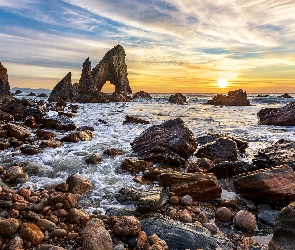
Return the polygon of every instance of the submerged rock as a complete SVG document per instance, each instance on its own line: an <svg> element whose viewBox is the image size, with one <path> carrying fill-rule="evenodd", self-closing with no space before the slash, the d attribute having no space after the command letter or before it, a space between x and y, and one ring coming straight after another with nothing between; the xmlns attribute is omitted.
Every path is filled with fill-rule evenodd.
<svg viewBox="0 0 295 250"><path fill-rule="evenodd" d="M142 119L140 118L134 117L127 115L126 114L125 121L124 120L123 124L127 124L131 123L136 124L148 124L151 122Z"/></svg>
<svg viewBox="0 0 295 250"><path fill-rule="evenodd" d="M170 96L168 101L171 103L177 104L181 104L182 105L186 102L186 98L183 94L179 93L174 94L176 95L172 95Z"/></svg>
<svg viewBox="0 0 295 250"><path fill-rule="evenodd" d="M289 126L295 126L295 102L292 102L281 108L265 108L260 110L257 114L259 121L260 124L265 125Z"/></svg>
<svg viewBox="0 0 295 250"><path fill-rule="evenodd" d="M249 100L247 98L246 90L245 92L241 89L237 90L228 92L228 95L217 94L217 96L214 96L213 99L208 101L208 104L215 105L235 106L249 106L250 104Z"/></svg>
<svg viewBox="0 0 295 250"><path fill-rule="evenodd" d="M197 145L195 137L193 133L189 130L181 119L177 117L177 119L167 121L159 125L155 125L150 127L146 130L131 143L132 148L134 152L140 159L149 160L155 162L167 163L169 164L183 166L186 164L186 160L193 154L196 149Z"/></svg>

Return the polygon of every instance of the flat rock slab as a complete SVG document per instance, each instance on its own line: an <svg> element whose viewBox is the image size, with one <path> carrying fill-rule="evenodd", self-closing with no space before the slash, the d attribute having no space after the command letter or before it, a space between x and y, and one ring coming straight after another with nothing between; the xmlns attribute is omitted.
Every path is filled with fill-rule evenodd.
<svg viewBox="0 0 295 250"><path fill-rule="evenodd" d="M164 189L163 187L152 187L152 188L142 192L138 201L138 209L142 211L146 211L155 210L161 207L168 201L168 197L167 193Z"/></svg>
<svg viewBox="0 0 295 250"><path fill-rule="evenodd" d="M222 250L232 249L228 239L221 240L221 239L210 235L209 231L203 227L197 226L196 224L184 223L177 221L160 217L149 217L141 220L142 230L149 236L153 234L156 234L167 243L169 249L173 250L196 249L204 249L209 250L224 249Z"/></svg>

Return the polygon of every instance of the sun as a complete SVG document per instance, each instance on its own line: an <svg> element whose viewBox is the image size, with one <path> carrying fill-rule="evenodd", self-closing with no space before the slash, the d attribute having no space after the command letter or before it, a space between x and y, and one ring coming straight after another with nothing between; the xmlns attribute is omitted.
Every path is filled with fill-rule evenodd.
<svg viewBox="0 0 295 250"><path fill-rule="evenodd" d="M228 84L227 79L223 78L219 78L217 82L217 86L218 84L219 88L223 88L227 87Z"/></svg>

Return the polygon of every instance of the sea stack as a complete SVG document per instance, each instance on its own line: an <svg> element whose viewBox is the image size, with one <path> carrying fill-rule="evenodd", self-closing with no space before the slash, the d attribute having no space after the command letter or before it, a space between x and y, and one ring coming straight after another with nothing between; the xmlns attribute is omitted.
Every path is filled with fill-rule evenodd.
<svg viewBox="0 0 295 250"><path fill-rule="evenodd" d="M208 101L208 104L215 105L235 106L249 106L250 104L249 100L247 98L246 90L245 92L241 89L237 90L228 92L228 95L217 94L217 95L213 97L213 99Z"/></svg>
<svg viewBox="0 0 295 250"><path fill-rule="evenodd" d="M8 77L7 70L2 64L0 61L0 99L4 98L11 95L10 90L10 86L8 81Z"/></svg>
<svg viewBox="0 0 295 250"><path fill-rule="evenodd" d="M71 102L73 99L73 87L71 81L71 72L69 72L54 88L51 93L48 100L50 102L60 102L58 101L67 102Z"/></svg>

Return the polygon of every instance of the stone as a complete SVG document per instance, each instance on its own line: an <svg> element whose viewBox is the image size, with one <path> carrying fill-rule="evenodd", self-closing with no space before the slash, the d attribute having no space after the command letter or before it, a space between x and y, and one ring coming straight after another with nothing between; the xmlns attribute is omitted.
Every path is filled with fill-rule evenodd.
<svg viewBox="0 0 295 250"><path fill-rule="evenodd" d="M288 140L284 139L281 139L269 147L265 148L266 149L259 150L258 154L254 156L253 161L253 162L259 169L273 167L283 165L285 164L289 166L294 170L295 170L295 155L291 153L292 151L295 147L295 141Z"/></svg>
<svg viewBox="0 0 295 250"><path fill-rule="evenodd" d="M141 192L139 190L132 188L126 187L122 187L118 192L118 194L116 194L116 198L120 203L125 204L134 203L132 202L138 201L141 195Z"/></svg>
<svg viewBox="0 0 295 250"><path fill-rule="evenodd" d="M72 133L62 138L61 141L66 142L75 142L86 141L90 140L94 137L94 133L91 131L77 131L79 132Z"/></svg>
<svg viewBox="0 0 295 250"><path fill-rule="evenodd" d="M145 232L144 231L140 231L137 237L137 245L138 247L143 248L144 245L147 241L147 236Z"/></svg>
<svg viewBox="0 0 295 250"><path fill-rule="evenodd" d="M42 117L46 116L46 115L45 111L41 108L37 107L39 108L31 107L25 107L24 110L24 116L26 117L30 116L34 117L34 118L38 124L39 123L40 123L42 119Z"/></svg>
<svg viewBox="0 0 295 250"><path fill-rule="evenodd" d="M224 138L220 138L215 141L207 144L206 144L199 149L195 155L200 158L207 158L215 162L216 163L226 161L237 161L239 156L239 150L238 150L236 142L230 139Z"/></svg>
<svg viewBox="0 0 295 250"><path fill-rule="evenodd" d="M91 190L92 190L92 183L87 179L80 175L76 174L74 175L72 175L67 178L66 183L68 184L68 188L71 193L78 194L82 195Z"/></svg>
<svg viewBox="0 0 295 250"><path fill-rule="evenodd" d="M150 245L151 246L147 249L150 250L168 250L168 247L165 241L159 238L156 234L152 234L152 235L148 237L148 241Z"/></svg>
<svg viewBox="0 0 295 250"><path fill-rule="evenodd" d="M31 195L31 191L29 189L25 188L19 188L17 192L18 194L22 196L26 199L29 199Z"/></svg>
<svg viewBox="0 0 295 250"><path fill-rule="evenodd" d="M140 118L135 117L127 115L126 114L125 121L124 120L123 124L127 124L131 123L136 124L148 124L151 122L142 119Z"/></svg>
<svg viewBox="0 0 295 250"><path fill-rule="evenodd" d="M129 102L131 100L130 96L125 93L114 93L108 96L108 100L111 102Z"/></svg>
<svg viewBox="0 0 295 250"><path fill-rule="evenodd" d="M68 221L73 224L82 225L80 226L85 226L86 224L90 219L90 218L87 212L81 210L75 209L77 208L72 208L69 210L68 217Z"/></svg>
<svg viewBox="0 0 295 250"><path fill-rule="evenodd" d="M172 95L170 96L168 101L171 103L177 104L181 104L182 105L186 102L186 98L183 94L179 93L174 94L176 95Z"/></svg>
<svg viewBox="0 0 295 250"><path fill-rule="evenodd" d="M76 124L71 120L67 117L54 115L52 116L43 117L41 121L42 124L41 125L42 128L50 129L63 130L67 131L74 130L77 128Z"/></svg>
<svg viewBox="0 0 295 250"><path fill-rule="evenodd" d="M41 229L35 224L34 223L26 222L28 223L23 223L20 230L20 236L24 239L29 242L34 246L36 246L42 243L44 239L45 236Z"/></svg>
<svg viewBox="0 0 295 250"><path fill-rule="evenodd" d="M82 243L82 250L113 250L113 246L111 237L108 231L104 228L104 224L102 220L95 218L94 218L90 220L89 221L83 229L81 233Z"/></svg>
<svg viewBox="0 0 295 250"><path fill-rule="evenodd" d="M243 197L252 198L258 198L265 201L277 201L285 199L291 199L291 200L295 198L295 173L290 167L286 165L282 165L282 166L259 170L234 177L233 182L235 190L240 193Z"/></svg>
<svg viewBox="0 0 295 250"><path fill-rule="evenodd" d="M229 91L227 95L217 94L217 95L213 97L213 99L208 101L208 104L212 105L216 105L235 106L249 106L250 104L249 100L247 98L246 90L245 92L241 89L238 90L233 91Z"/></svg>
<svg viewBox="0 0 295 250"><path fill-rule="evenodd" d="M172 195L169 199L169 203L173 205L175 205L179 204L180 200L178 196L173 195L173 197Z"/></svg>
<svg viewBox="0 0 295 250"><path fill-rule="evenodd" d="M281 210L276 221L274 229L273 235L268 245L268 249L271 250L291 250L295 249L295 203L293 202Z"/></svg>
<svg viewBox="0 0 295 250"><path fill-rule="evenodd" d="M130 237L131 236L137 236L141 230L141 224L139 220L136 217L132 216L122 216L114 226L113 229L113 233L118 236Z"/></svg>
<svg viewBox="0 0 295 250"><path fill-rule="evenodd" d="M126 158L122 163L121 165L121 169L123 172L138 173L142 171L145 171L147 168L152 167L153 164L150 162L142 160L138 160L130 158Z"/></svg>
<svg viewBox="0 0 295 250"><path fill-rule="evenodd" d="M41 140L51 140L57 137L58 136L54 133L50 131L42 130L40 130L40 129L36 131L36 136Z"/></svg>
<svg viewBox="0 0 295 250"><path fill-rule="evenodd" d="M89 164L97 164L101 162L102 160L102 159L98 154L94 153L95 154L92 154L86 157L85 162Z"/></svg>
<svg viewBox="0 0 295 250"><path fill-rule="evenodd" d="M47 244L43 244L36 249L37 250L65 250L65 248L56 246L55 245Z"/></svg>
<svg viewBox="0 0 295 250"><path fill-rule="evenodd" d="M152 99L151 95L144 91L141 91L134 93L132 99L142 98L145 99Z"/></svg>
<svg viewBox="0 0 295 250"><path fill-rule="evenodd" d="M274 210L259 210L257 214L258 220L259 222L269 226L274 227L275 225L275 223L280 211Z"/></svg>
<svg viewBox="0 0 295 250"><path fill-rule="evenodd" d="M118 149L112 148L106 150L102 153L110 156L122 155L123 153L123 151Z"/></svg>
<svg viewBox="0 0 295 250"><path fill-rule="evenodd" d="M15 137L17 139L23 139L29 136L30 134L24 127L10 123L8 124L7 124L6 128L10 136Z"/></svg>
<svg viewBox="0 0 295 250"><path fill-rule="evenodd" d="M32 92L31 91L28 95L27 93L27 96L36 96L36 94Z"/></svg>
<svg viewBox="0 0 295 250"><path fill-rule="evenodd" d="M187 206L191 206L193 202L193 200L191 196L189 195L183 195L185 196L181 197L180 202L181 204Z"/></svg>
<svg viewBox="0 0 295 250"><path fill-rule="evenodd" d="M139 198L138 203L138 210L143 211L147 211L156 210L163 206L168 201L168 197L167 193L164 189L163 187L156 187L156 186L142 192Z"/></svg>
<svg viewBox="0 0 295 250"><path fill-rule="evenodd" d="M17 166L12 166L6 171L5 178L9 180L9 183L15 184L16 183L23 183L27 181L28 181L29 178L27 174L23 172L23 169L21 167Z"/></svg>
<svg viewBox="0 0 295 250"><path fill-rule="evenodd" d="M3 237L8 238L12 236L17 233L18 230L20 225L19 224L18 220L14 218L7 218L9 219L4 219L0 220L0 235Z"/></svg>
<svg viewBox="0 0 295 250"><path fill-rule="evenodd" d="M0 121L9 121L13 120L13 116L10 114L0 110Z"/></svg>
<svg viewBox="0 0 295 250"><path fill-rule="evenodd" d="M23 154L29 155L33 155L41 153L42 151L41 149L35 146L27 145L25 145L20 148L20 149Z"/></svg>
<svg viewBox="0 0 295 250"><path fill-rule="evenodd" d="M277 97L284 98L294 98L287 93L285 93Z"/></svg>
<svg viewBox="0 0 295 250"><path fill-rule="evenodd" d="M54 229L50 234L50 238L56 238L54 237L58 238L62 238L66 237L68 233L67 230L63 229Z"/></svg>
<svg viewBox="0 0 295 250"><path fill-rule="evenodd" d="M264 108L260 110L257 114L259 121L260 125L266 125L287 126L294 126L295 124L295 102L292 102L283 107L277 108Z"/></svg>
<svg viewBox="0 0 295 250"><path fill-rule="evenodd" d="M158 215L141 219L142 230L149 236L156 234L163 240L165 241L169 249L208 249L212 250L219 249L228 250L232 249L231 242L227 239L213 238L208 230L201 226L195 223L184 223L163 217Z"/></svg>
<svg viewBox="0 0 295 250"><path fill-rule="evenodd" d="M39 212L48 205L48 200L47 198L43 198L38 200L34 203L32 204L28 207L28 210L38 213Z"/></svg>
<svg viewBox="0 0 295 250"><path fill-rule="evenodd" d="M185 209L181 211L179 217L182 222L187 223L192 223L193 219L192 221L192 216L190 212L187 210Z"/></svg>
<svg viewBox="0 0 295 250"><path fill-rule="evenodd" d="M39 219L36 224L38 227L43 228L48 231L50 232L54 230L57 227L56 224L46 219Z"/></svg>
<svg viewBox="0 0 295 250"><path fill-rule="evenodd" d="M188 169L188 173L203 172L204 172L214 166L215 164L214 162L206 158L198 158L197 161L195 161L189 164Z"/></svg>
<svg viewBox="0 0 295 250"><path fill-rule="evenodd" d="M177 117L177 119L167 121L159 125L155 125L150 127L146 130L139 136L135 138L131 145L134 152L140 159L180 166L183 166L187 164L187 159L193 154L197 147L197 143L194 134L189 130L181 119Z"/></svg>
<svg viewBox="0 0 295 250"><path fill-rule="evenodd" d="M75 194L69 193L55 192L51 194L50 193L49 201L48 199L49 204L54 206L55 205L59 203L61 203L63 204L63 208L68 209L76 207L77 203L77 197Z"/></svg>
<svg viewBox="0 0 295 250"><path fill-rule="evenodd" d="M232 221L233 217L233 213L230 208L224 207L220 207L216 209L215 214L215 218L220 222L224 223L228 223Z"/></svg>
<svg viewBox="0 0 295 250"><path fill-rule="evenodd" d="M48 97L48 95L44 93L41 93L36 96L38 97L44 98Z"/></svg>
<svg viewBox="0 0 295 250"><path fill-rule="evenodd" d="M24 243L22 239L17 235L15 236L10 240L8 242L5 248L5 250L20 250L24 248Z"/></svg>
<svg viewBox="0 0 295 250"><path fill-rule="evenodd" d="M171 192L178 196L190 195L195 201L207 201L216 198L220 197L221 193L221 188L216 177L212 174L196 173L189 173L185 174L177 173L164 173L160 174L158 178L161 185L165 187L169 187Z"/></svg>
<svg viewBox="0 0 295 250"><path fill-rule="evenodd" d="M2 64L0 61L0 99L4 98L11 95L10 90L10 86L8 81L8 77L7 70Z"/></svg>
<svg viewBox="0 0 295 250"><path fill-rule="evenodd" d="M39 126L36 122L35 118L33 116L30 116L26 117L26 118L24 122L24 125L31 128L38 128Z"/></svg>
<svg viewBox="0 0 295 250"><path fill-rule="evenodd" d="M2 101L2 105L1 110L10 114L14 117L15 120L21 120L26 117L24 117L24 109L28 106L34 106L34 103L30 100L24 99L26 98L20 99L15 99L17 98L10 99L12 98L7 98Z"/></svg>
<svg viewBox="0 0 295 250"><path fill-rule="evenodd" d="M250 212L245 210L241 210L237 212L234 217L234 224L235 226L243 231L248 232L252 232L256 229L257 225L256 217Z"/></svg>
<svg viewBox="0 0 295 250"><path fill-rule="evenodd" d="M71 72L69 72L53 89L48 99L49 102L57 102L61 101L66 102L72 102L73 100L73 88L71 78Z"/></svg>
<svg viewBox="0 0 295 250"><path fill-rule="evenodd" d="M39 146L39 148L55 148L60 147L63 143L59 140L42 140Z"/></svg>

